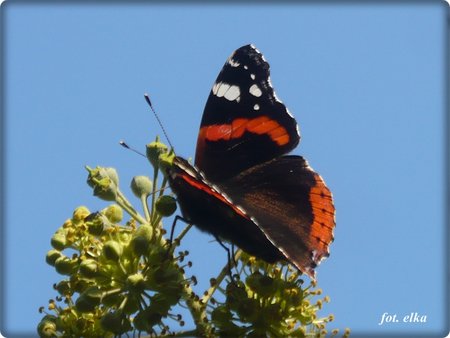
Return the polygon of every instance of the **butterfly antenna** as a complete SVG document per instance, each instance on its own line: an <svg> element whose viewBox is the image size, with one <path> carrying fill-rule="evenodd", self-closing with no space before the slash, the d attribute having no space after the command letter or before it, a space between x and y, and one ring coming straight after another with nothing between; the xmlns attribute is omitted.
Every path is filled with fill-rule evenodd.
<svg viewBox="0 0 450 338"><path fill-rule="evenodd" d="M155 116L158 123L162 130L164 135L172 150L174 150L174 148L171 142L159 117L159 116L154 109L149 96L146 92L144 95L146 101L154 115Z"/></svg>
<svg viewBox="0 0 450 338"><path fill-rule="evenodd" d="M128 145L125 141L121 140L120 142L119 140L119 144L123 147L136 153L144 157L147 157L144 154L133 148Z"/></svg>

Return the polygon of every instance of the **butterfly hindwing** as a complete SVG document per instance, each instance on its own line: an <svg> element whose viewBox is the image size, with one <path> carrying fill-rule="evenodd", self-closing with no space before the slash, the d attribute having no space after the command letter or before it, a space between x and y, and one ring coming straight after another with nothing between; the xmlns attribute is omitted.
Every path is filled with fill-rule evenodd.
<svg viewBox="0 0 450 338"><path fill-rule="evenodd" d="M270 81L269 65L259 51L253 45L246 45L236 50L227 60L216 80L212 88L205 107L198 137L195 164L211 181L221 181L234 176L246 169L284 154L293 149L299 143L300 137L296 121L276 95Z"/></svg>
<svg viewBox="0 0 450 338"><path fill-rule="evenodd" d="M302 271L314 278L314 268L319 264L321 260L329 255L328 247L333 240L333 232L335 225L334 213L335 211L331 194L321 177L309 167L308 163L301 156L283 156L272 161L256 166L245 171L221 185L221 189L230 197L233 202L248 213L274 246L280 250L284 256Z"/></svg>
<svg viewBox="0 0 450 338"><path fill-rule="evenodd" d="M271 243L264 232L255 224L251 217L216 186L207 181L200 172L187 161L180 157L175 157L168 177L172 189L176 194L184 219L196 225L199 229L207 232L222 240L230 242L236 245L248 253L271 263L285 259L282 253L275 247Z"/></svg>

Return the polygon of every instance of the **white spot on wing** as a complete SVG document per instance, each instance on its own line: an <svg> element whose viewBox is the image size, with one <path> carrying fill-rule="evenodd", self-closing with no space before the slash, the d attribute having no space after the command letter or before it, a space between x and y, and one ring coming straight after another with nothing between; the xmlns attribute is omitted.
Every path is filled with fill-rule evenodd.
<svg viewBox="0 0 450 338"><path fill-rule="evenodd" d="M237 86L232 85L229 89L224 95L225 98L230 101L236 100L239 98L240 94L240 88Z"/></svg>
<svg viewBox="0 0 450 338"><path fill-rule="evenodd" d="M262 91L261 90L258 86L259 85L253 84L249 89L250 94L254 95L252 96L260 97L262 95Z"/></svg>
<svg viewBox="0 0 450 338"><path fill-rule="evenodd" d="M244 69L247 70L248 70L248 66L246 65L244 65Z"/></svg>
<svg viewBox="0 0 450 338"><path fill-rule="evenodd" d="M213 84L212 93L218 97L223 97L230 101L234 101L235 99L238 103L240 100L240 88L237 86L228 84L223 82Z"/></svg>
<svg viewBox="0 0 450 338"><path fill-rule="evenodd" d="M251 79L254 80L255 80L255 74L250 74Z"/></svg>
<svg viewBox="0 0 450 338"><path fill-rule="evenodd" d="M223 97L224 95L230 87L230 85L222 82L220 83L218 88L216 96L217 95L219 97Z"/></svg>
<svg viewBox="0 0 450 338"><path fill-rule="evenodd" d="M253 108L255 110L259 110L260 108L261 107L257 104L255 104Z"/></svg>
<svg viewBox="0 0 450 338"><path fill-rule="evenodd" d="M219 83L214 83L212 90L213 94L216 95L217 95L218 87L219 87Z"/></svg>
<svg viewBox="0 0 450 338"><path fill-rule="evenodd" d="M231 67L236 67L240 66L240 63L235 60L234 59L230 57L228 61L228 65L229 63Z"/></svg>

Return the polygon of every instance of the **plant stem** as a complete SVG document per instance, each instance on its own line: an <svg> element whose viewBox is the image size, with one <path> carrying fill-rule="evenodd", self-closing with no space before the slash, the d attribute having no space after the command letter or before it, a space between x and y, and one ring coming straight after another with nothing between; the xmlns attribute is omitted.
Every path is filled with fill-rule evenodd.
<svg viewBox="0 0 450 338"><path fill-rule="evenodd" d="M131 206L125 196L118 190L117 194L116 203L120 206L131 216L137 221L141 224L148 224L148 222L132 207Z"/></svg>
<svg viewBox="0 0 450 338"><path fill-rule="evenodd" d="M181 242L182 238L186 235L188 231L192 228L193 224L188 224L181 232L176 239L179 242Z"/></svg>
<svg viewBox="0 0 450 338"><path fill-rule="evenodd" d="M156 187L158 186L157 182L159 169L158 168L156 165L154 168L153 181L153 185L151 201L151 220L152 224L155 216L155 196L157 191Z"/></svg>
<svg viewBox="0 0 450 338"><path fill-rule="evenodd" d="M151 221L150 214L147 201L148 195L142 195L141 197L141 201L144 212L145 217L148 223Z"/></svg>
<svg viewBox="0 0 450 338"><path fill-rule="evenodd" d="M161 197L163 194L167 184L168 180L166 176L164 176L163 179L163 181L161 185L159 193L159 197Z"/></svg>

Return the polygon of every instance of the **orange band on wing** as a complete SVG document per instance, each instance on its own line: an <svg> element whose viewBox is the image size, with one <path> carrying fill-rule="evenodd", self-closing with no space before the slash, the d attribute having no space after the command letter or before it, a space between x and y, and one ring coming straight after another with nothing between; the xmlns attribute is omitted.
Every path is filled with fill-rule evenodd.
<svg viewBox="0 0 450 338"><path fill-rule="evenodd" d="M280 146L283 146L289 143L290 137L286 129L276 121L266 116L261 116L252 119L240 118L233 120L231 124L220 124L205 126L200 129L199 139L211 141L216 141L223 140L227 141L240 138L246 132L248 132L260 135L266 134L276 143Z"/></svg>
<svg viewBox="0 0 450 338"><path fill-rule="evenodd" d="M313 217L313 223L311 226L310 241L317 249L317 258L319 262L322 257L328 256L328 246L333 240L333 232L335 225L335 208L333 204L332 196L330 191L326 186L320 175L315 174L316 185L311 188L309 195L309 199L312 207Z"/></svg>
<svg viewBox="0 0 450 338"><path fill-rule="evenodd" d="M221 201L233 209L236 213L245 218L248 219L248 216L239 208L231 203L226 197L214 190L209 186L198 180L194 179L191 176L184 174L180 177L185 181L191 186L195 187L195 188L205 192L208 194L213 196Z"/></svg>

